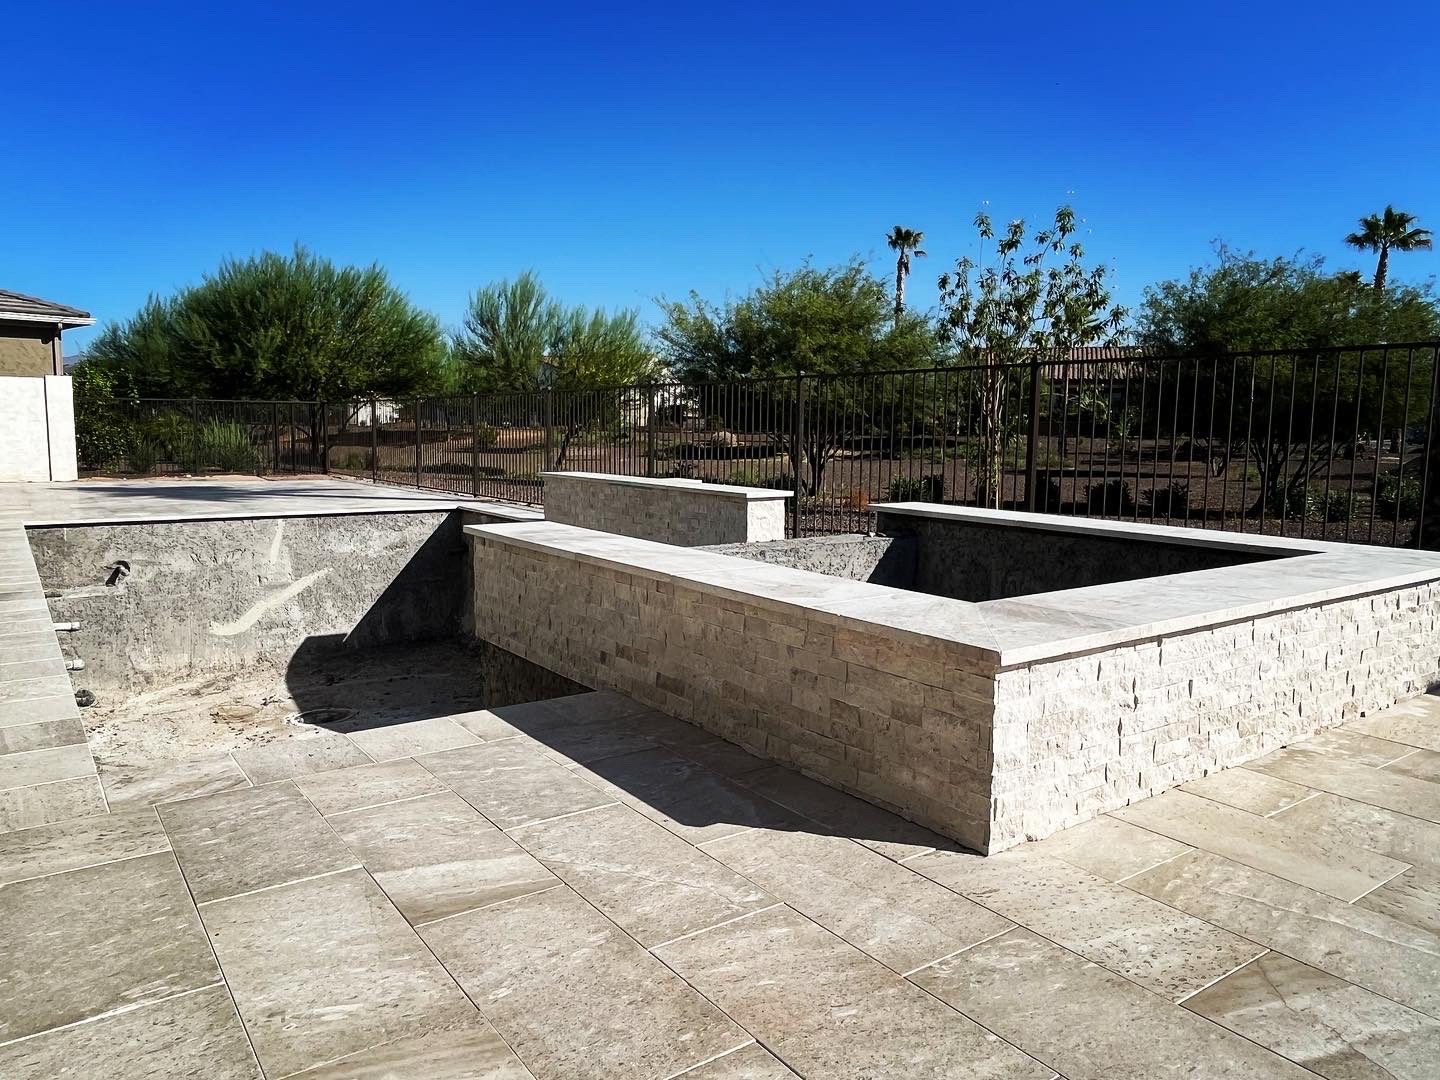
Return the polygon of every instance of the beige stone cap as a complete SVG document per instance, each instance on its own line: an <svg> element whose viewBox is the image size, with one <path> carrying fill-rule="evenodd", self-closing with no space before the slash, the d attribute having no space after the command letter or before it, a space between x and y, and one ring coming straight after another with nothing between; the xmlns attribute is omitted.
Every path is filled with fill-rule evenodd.
<svg viewBox="0 0 1440 1080"><path fill-rule="evenodd" d="M560 478L643 488L668 488L679 487L722 498L743 499L749 501L783 500L791 497L794 492L787 490L708 483L700 480L683 478L655 478L576 471L546 471L539 474L542 479Z"/></svg>
<svg viewBox="0 0 1440 1080"><path fill-rule="evenodd" d="M1282 612L1440 580L1440 554L1351 545L1250 537L1238 542L1272 551L1276 542L1292 545L1293 557L977 603L950 599L714 553L549 522L468 526L466 532L487 543L510 544L658 580L681 582L762 608L781 608L820 622L893 633L945 649L999 670L1196 631ZM1024 528L1051 527L1052 517L982 510L992 523ZM1147 539L1161 541L1178 531L1231 547L1237 542L1198 531L1145 525ZM1138 540L1128 523L1089 522Z"/></svg>

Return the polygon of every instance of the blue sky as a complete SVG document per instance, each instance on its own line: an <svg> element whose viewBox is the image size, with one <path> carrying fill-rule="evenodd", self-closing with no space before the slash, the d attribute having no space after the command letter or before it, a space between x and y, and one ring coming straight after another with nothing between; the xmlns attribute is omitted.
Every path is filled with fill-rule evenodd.
<svg viewBox="0 0 1440 1080"><path fill-rule="evenodd" d="M1440 230L1440 65L1433 58L1440 4L1403 1L1369 7L1323 3L927 5L883 4L648 6L345 3L3 4L15 39L33 34L35 62L2 69L0 285L82 306L104 319L128 316L148 295L195 281L224 256L304 245L339 262L380 262L415 300L454 325L474 287L531 267L567 301L638 308L653 323L655 296L740 294L774 269L862 255L892 273L882 236L896 222L926 231L930 257L917 263L911 299L932 306L937 273L975 246L970 221L983 202L997 219L1045 217L1066 200L1084 217L1090 254L1114 267L1118 298L1133 304L1146 284L1211 259L1213 239L1272 255L1305 248L1368 271L1372 261L1340 243L1358 216L1392 202ZM1440 271L1440 252L1397 258L1394 273L1420 279Z"/></svg>

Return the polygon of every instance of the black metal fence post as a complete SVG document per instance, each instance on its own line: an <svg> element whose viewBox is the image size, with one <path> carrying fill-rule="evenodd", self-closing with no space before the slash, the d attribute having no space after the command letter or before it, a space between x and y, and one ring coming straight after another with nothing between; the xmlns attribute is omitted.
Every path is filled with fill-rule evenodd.
<svg viewBox="0 0 1440 1080"><path fill-rule="evenodd" d="M321 472L327 476L330 472L328 431L329 423L328 402L322 401L319 404L319 446L321 461Z"/></svg>
<svg viewBox="0 0 1440 1080"><path fill-rule="evenodd" d="M471 453L472 461L472 495L478 497L480 482L480 470L479 461L480 443L479 432L480 422L479 418L480 402L479 394L475 392L472 396L472 423L471 427L472 441Z"/></svg>
<svg viewBox="0 0 1440 1080"><path fill-rule="evenodd" d="M797 537L801 536L801 512L803 445L805 434L805 424L804 371L796 372L794 394L795 404L792 422L792 469L793 491L792 516L792 536Z"/></svg>
<svg viewBox="0 0 1440 1080"><path fill-rule="evenodd" d="M271 402L272 452L271 473L277 475L280 471L280 435L278 415L278 402Z"/></svg>
<svg viewBox="0 0 1440 1080"><path fill-rule="evenodd" d="M415 455L415 485L418 490L422 487L422 452L421 429L421 416L422 400L417 398L415 402L414 415Z"/></svg>
<svg viewBox="0 0 1440 1080"><path fill-rule="evenodd" d="M647 406L646 421L647 433L646 446L647 476L655 478L658 474L656 418L656 388L652 383L647 389Z"/></svg>
<svg viewBox="0 0 1440 1080"><path fill-rule="evenodd" d="M379 426L378 401L372 394L371 403L371 482L378 482L379 474Z"/></svg>
<svg viewBox="0 0 1440 1080"><path fill-rule="evenodd" d="M201 462L201 442L199 412L199 402L197 398L190 398L191 406L191 424L192 430L191 445L191 472L197 475L204 471Z"/></svg>
<svg viewBox="0 0 1440 1080"><path fill-rule="evenodd" d="M1028 511L1037 511L1039 430L1040 426L1041 378L1039 356L1032 358L1029 369L1030 373L1029 414L1027 429L1025 472L1025 506ZM1062 433L1065 419L1062 415Z"/></svg>
<svg viewBox="0 0 1440 1080"><path fill-rule="evenodd" d="M548 386L544 391L543 407L544 427L544 471L550 471L553 467L553 407L554 389Z"/></svg>

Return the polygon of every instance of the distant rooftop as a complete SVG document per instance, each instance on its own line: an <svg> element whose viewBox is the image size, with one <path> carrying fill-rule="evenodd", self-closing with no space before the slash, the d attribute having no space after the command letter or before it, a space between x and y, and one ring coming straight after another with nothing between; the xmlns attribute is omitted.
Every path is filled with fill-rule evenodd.
<svg viewBox="0 0 1440 1080"><path fill-rule="evenodd" d="M0 320L59 323L67 327L92 325L95 321L89 312L48 300L0 288Z"/></svg>

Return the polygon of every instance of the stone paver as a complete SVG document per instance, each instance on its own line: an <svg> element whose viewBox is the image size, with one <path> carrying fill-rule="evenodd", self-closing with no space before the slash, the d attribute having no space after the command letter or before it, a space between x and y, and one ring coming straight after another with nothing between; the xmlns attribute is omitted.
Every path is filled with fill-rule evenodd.
<svg viewBox="0 0 1440 1080"><path fill-rule="evenodd" d="M537 1077L612 1078L616 1080L661 1080L749 1041L749 1035L565 885L421 927L422 937Z"/></svg>
<svg viewBox="0 0 1440 1080"><path fill-rule="evenodd" d="M1433 1076L1440 1059L1440 1023L1432 1018L1273 951L1185 1001L1185 1007L1332 1080L1375 1077L1379 1080L1422 1080Z"/></svg>
<svg viewBox="0 0 1440 1080"><path fill-rule="evenodd" d="M415 797L439 793L448 790L436 777L415 761L406 758L395 761L296 778L296 784L323 815L330 815Z"/></svg>

